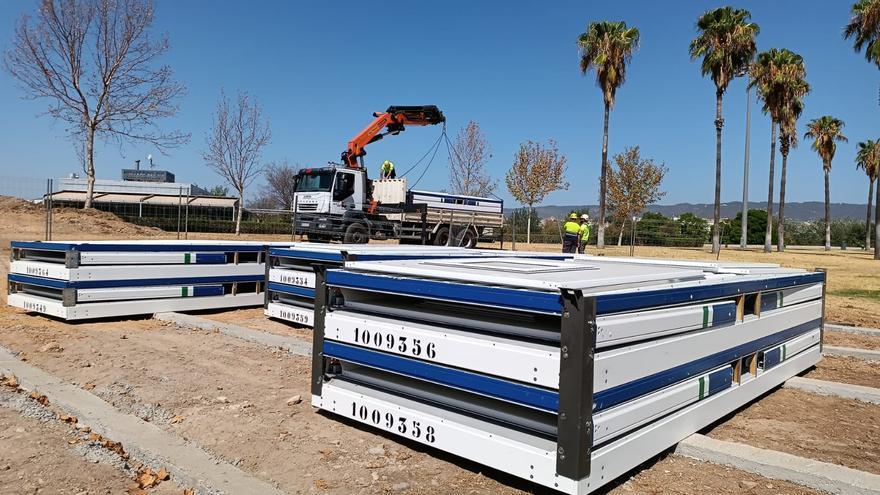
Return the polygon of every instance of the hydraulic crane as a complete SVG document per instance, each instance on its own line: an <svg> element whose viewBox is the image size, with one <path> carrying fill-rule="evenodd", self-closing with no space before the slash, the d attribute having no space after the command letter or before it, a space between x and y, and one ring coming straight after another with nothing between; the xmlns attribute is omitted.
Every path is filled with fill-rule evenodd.
<svg viewBox="0 0 880 495"><path fill-rule="evenodd" d="M341 155L342 162L349 168L364 168L363 158L366 154L365 146L382 139L387 135L396 135L405 130L405 126L421 126L434 125L445 122L445 117L436 105L424 105L422 106L391 106L384 112L373 112L375 119L357 135L349 141L347 149Z"/></svg>

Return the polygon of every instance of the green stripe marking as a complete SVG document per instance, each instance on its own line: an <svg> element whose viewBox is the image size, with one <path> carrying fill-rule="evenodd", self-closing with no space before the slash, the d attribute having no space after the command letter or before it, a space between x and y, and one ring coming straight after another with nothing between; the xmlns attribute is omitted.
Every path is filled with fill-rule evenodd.
<svg viewBox="0 0 880 495"><path fill-rule="evenodd" d="M181 297L187 297L188 295L188 287L184 286L182 287L181 288Z"/></svg>
<svg viewBox="0 0 880 495"><path fill-rule="evenodd" d="M787 354L787 348L785 344L783 344L782 347L781 353L782 357L781 359L783 362L786 358Z"/></svg>
<svg viewBox="0 0 880 495"><path fill-rule="evenodd" d="M704 398L705 394L706 377L700 377L699 380L699 400L701 400Z"/></svg>
<svg viewBox="0 0 880 495"><path fill-rule="evenodd" d="M778 307L783 307L784 305L784 295L783 291L779 291L778 294Z"/></svg>
<svg viewBox="0 0 880 495"><path fill-rule="evenodd" d="M191 253L187 252L185 253L184 254L184 263L186 264L190 264L191 262Z"/></svg>
<svg viewBox="0 0 880 495"><path fill-rule="evenodd" d="M707 306L703 306L702 311L703 309L702 328L706 328L708 327L709 317L709 307Z"/></svg>

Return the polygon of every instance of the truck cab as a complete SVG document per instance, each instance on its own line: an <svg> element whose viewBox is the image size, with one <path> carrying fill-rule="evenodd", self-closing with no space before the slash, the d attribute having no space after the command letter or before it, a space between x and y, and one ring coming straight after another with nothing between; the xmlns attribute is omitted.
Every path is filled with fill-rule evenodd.
<svg viewBox="0 0 880 495"><path fill-rule="evenodd" d="M312 214L343 215L352 211L363 211L367 181L365 173L358 169L344 169L332 167L305 169L298 173L295 197L296 213Z"/></svg>

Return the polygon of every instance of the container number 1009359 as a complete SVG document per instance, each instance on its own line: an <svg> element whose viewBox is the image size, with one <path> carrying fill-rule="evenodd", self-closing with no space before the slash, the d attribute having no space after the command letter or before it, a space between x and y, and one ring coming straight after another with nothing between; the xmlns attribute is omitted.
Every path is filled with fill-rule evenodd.
<svg viewBox="0 0 880 495"><path fill-rule="evenodd" d="M365 329L354 328L354 343L371 346L380 349L386 349L390 351L396 351L401 354L407 354L417 357L425 357L429 359L436 359L436 348L435 343L431 342L426 343L417 338L408 338L405 336L398 336L389 332L384 333L379 331L372 332Z"/></svg>
<svg viewBox="0 0 880 495"><path fill-rule="evenodd" d="M434 443L436 439L435 434L435 429L432 425L424 426L418 421L388 412L383 413L379 410L370 408L365 405L352 402L352 416L364 422L379 426L398 433L404 436L408 436L414 439L423 440L428 443Z"/></svg>

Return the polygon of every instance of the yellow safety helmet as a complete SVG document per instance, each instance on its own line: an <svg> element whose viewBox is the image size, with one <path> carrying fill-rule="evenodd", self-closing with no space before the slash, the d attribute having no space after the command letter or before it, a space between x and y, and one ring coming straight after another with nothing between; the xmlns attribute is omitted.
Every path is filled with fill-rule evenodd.
<svg viewBox="0 0 880 495"><path fill-rule="evenodd" d="M572 220L577 220L578 218L577 214L576 213L572 213L569 215L569 219Z"/></svg>
<svg viewBox="0 0 880 495"><path fill-rule="evenodd" d="M388 160L385 160L382 165L383 169L384 168L388 166L390 166L392 169L394 165L392 162Z"/></svg>

